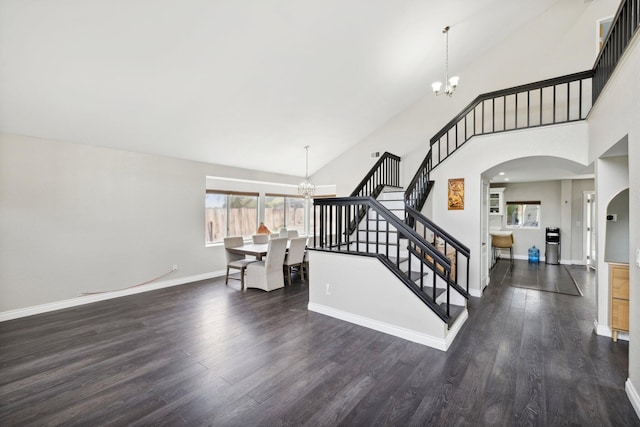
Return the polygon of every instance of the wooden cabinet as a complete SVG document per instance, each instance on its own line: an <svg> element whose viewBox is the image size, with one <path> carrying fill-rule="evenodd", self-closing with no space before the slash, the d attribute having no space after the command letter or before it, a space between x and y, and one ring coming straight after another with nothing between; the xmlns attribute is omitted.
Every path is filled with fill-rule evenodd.
<svg viewBox="0 0 640 427"><path fill-rule="evenodd" d="M503 215L503 209L504 204L503 197L504 188L491 188L489 192L489 211L490 215Z"/></svg>
<svg viewBox="0 0 640 427"><path fill-rule="evenodd" d="M628 264L622 264L610 263L609 266L610 273L609 277L610 285L610 327L612 331L612 338L614 342L617 341L618 332L629 332L629 268Z"/></svg>

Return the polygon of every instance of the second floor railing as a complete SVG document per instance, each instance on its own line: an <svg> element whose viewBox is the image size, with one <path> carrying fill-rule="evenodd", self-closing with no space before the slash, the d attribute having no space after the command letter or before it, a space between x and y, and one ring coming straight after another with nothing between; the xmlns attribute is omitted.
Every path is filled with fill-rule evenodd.
<svg viewBox="0 0 640 427"><path fill-rule="evenodd" d="M623 0L620 5L612 22L611 27L593 67L594 74L592 95L594 104L604 88L626 48L633 37L640 27L640 0Z"/></svg>
<svg viewBox="0 0 640 427"><path fill-rule="evenodd" d="M583 120L591 109L591 82L593 70L581 72L500 90L480 95L430 139L431 169L435 168L470 139L475 136Z"/></svg>
<svg viewBox="0 0 640 427"><path fill-rule="evenodd" d="M438 132L430 141L430 149L405 191L405 202L420 212L425 202L431 188L430 172L475 136L576 121L585 119L591 107L591 82L593 70L581 72L492 92L480 95Z"/></svg>
<svg viewBox="0 0 640 427"><path fill-rule="evenodd" d="M572 74L514 87L480 95L447 124L431 139L427 172L436 167L474 136L575 121L585 119L609 79L630 42L640 27L640 0L622 0L614 18L609 32L592 69ZM419 183L429 181L428 177L414 180Z"/></svg>

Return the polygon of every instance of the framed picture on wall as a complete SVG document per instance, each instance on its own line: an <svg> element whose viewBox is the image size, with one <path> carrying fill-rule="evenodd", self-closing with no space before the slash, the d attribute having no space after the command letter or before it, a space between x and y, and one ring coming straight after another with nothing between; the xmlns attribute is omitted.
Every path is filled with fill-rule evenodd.
<svg viewBox="0 0 640 427"><path fill-rule="evenodd" d="M448 179L448 210L464 210L464 178L459 178L455 179Z"/></svg>

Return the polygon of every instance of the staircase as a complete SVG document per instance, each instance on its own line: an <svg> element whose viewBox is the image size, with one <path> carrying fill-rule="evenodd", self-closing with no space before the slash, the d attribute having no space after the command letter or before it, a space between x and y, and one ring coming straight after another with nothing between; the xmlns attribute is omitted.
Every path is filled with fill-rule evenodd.
<svg viewBox="0 0 640 427"><path fill-rule="evenodd" d="M466 299L469 295L466 291L451 293L451 303L447 305L447 287L443 280L428 280L430 274L432 279L437 278L431 269L424 270L421 263L417 261L415 253L409 253L409 245L406 239L399 239L397 233L393 233L387 245L392 247L396 245L399 247L400 267L401 271L425 293L429 299L435 302L444 312L448 313L447 324L452 325L466 308ZM405 200L405 189L397 187L384 187L377 199L382 205L398 218L403 221L408 217ZM455 259L449 258L451 270L451 279L455 281ZM430 240L423 235L423 241L432 243L436 240L431 236ZM376 218L375 221L383 221L385 220ZM358 232L363 234L363 229ZM444 251L439 252L444 255ZM408 216L413 219L413 216Z"/></svg>
<svg viewBox="0 0 640 427"><path fill-rule="evenodd" d="M395 185L387 185L383 182L372 183L365 179L352 194L363 194L362 186L371 189L376 198L366 196L315 200L315 224L320 226L315 233L314 249L318 250L376 257L450 328L465 310L468 296L468 260L467 264L467 290L458 284L457 271L457 254L449 243L442 239L443 234L437 230L429 231L430 223L425 217L420 222L414 219L423 215L406 209L405 190ZM374 170L380 168L388 169L387 161L400 162L398 157L386 153L368 175L374 179L381 175ZM421 226L421 234L404 222L407 217L414 218L413 223Z"/></svg>
<svg viewBox="0 0 640 427"><path fill-rule="evenodd" d="M475 136L584 120L603 89L629 43L640 27L640 0L622 0L608 35L592 69L581 72L480 95L447 124L431 139L428 153L404 192L399 183L399 157L386 152L348 198L314 199L314 251L330 252L376 258L443 321L450 328L466 310L466 300L469 296L469 248L420 213L434 184L429 178L430 172ZM319 311L338 313L336 317L345 315L343 308L337 309L312 302L310 296L310 303ZM362 319L357 312L351 320L357 323ZM326 296L332 295L327 281ZM340 280L339 275L323 278ZM317 300L322 302L321 294L316 292ZM377 283L379 291L385 284Z"/></svg>

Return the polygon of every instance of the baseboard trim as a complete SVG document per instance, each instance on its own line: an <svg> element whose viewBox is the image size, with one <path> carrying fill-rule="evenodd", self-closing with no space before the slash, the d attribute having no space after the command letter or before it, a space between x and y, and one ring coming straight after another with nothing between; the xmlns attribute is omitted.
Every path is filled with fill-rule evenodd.
<svg viewBox="0 0 640 427"><path fill-rule="evenodd" d="M16 319L49 312L78 306L92 303L155 290L175 286L181 285L223 276L226 274L226 270L222 270L202 274L167 280L122 290L91 295L87 295L75 298L48 303L24 308L0 312L0 322Z"/></svg>
<svg viewBox="0 0 640 427"><path fill-rule="evenodd" d="M433 348L443 351L447 350L464 322L468 317L468 312L466 311L460 316L465 318L458 321L454 325L454 331L450 330L445 339L425 334L377 320L347 312L323 305L315 303L309 302L308 306L308 310L331 317L391 335Z"/></svg>
<svg viewBox="0 0 640 427"><path fill-rule="evenodd" d="M602 336L609 337L610 339L611 335L611 330L608 326L602 325L600 325L597 320L594 320L594 329L597 335Z"/></svg>
<svg viewBox="0 0 640 427"><path fill-rule="evenodd" d="M450 347L454 340L457 335L468 318L468 310L465 308L461 315L456 320L453 325L449 330L446 336L445 341L445 351Z"/></svg>
<svg viewBox="0 0 640 427"><path fill-rule="evenodd" d="M563 259L559 260L559 264L566 265L586 265L584 261L580 260L561 260ZM515 255L514 253L514 259L519 260L523 260L528 261L528 255ZM539 263L545 263L546 259L544 256L540 256L542 257L539 257ZM507 259L508 261L508 251L506 256L501 258L502 259Z"/></svg>
<svg viewBox="0 0 640 427"><path fill-rule="evenodd" d="M640 419L640 396L638 392L633 385L630 379L628 378L625 383L625 390L630 401L635 411Z"/></svg>
<svg viewBox="0 0 640 427"><path fill-rule="evenodd" d="M612 338L612 331L609 326L604 325L600 325L597 320L594 320L594 329L597 335ZM618 340L623 340L629 342L629 334L622 332L618 332Z"/></svg>
<svg viewBox="0 0 640 427"><path fill-rule="evenodd" d="M469 292L469 293L472 297L481 298L483 293L483 290L474 289L470 289Z"/></svg>

